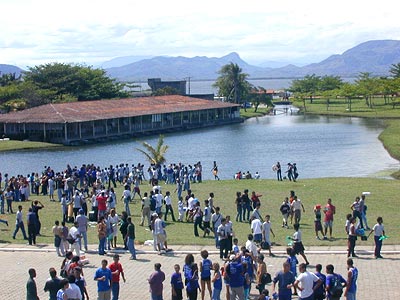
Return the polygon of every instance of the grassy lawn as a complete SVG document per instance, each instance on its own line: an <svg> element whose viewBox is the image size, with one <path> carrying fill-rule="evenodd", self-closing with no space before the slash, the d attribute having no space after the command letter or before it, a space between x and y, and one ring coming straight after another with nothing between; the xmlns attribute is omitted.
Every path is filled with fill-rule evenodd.
<svg viewBox="0 0 400 300"><path fill-rule="evenodd" d="M377 216L383 216L386 231L390 238L385 243L396 244L400 243L397 220L397 201L400 184L398 180L390 180L370 178L324 178L301 180L295 183L289 182L278 182L274 180L208 181L198 184L193 184L192 189L196 196L201 200L207 199L209 192L215 192L216 205L221 207L223 215L231 215L233 220L233 227L240 243L244 243L247 235L250 231L248 223L235 222L236 210L234 203L236 191L242 191L247 188L250 192L255 191L262 194L261 201L261 207L262 215L270 214L273 227L276 237L273 241L277 244L284 245L286 236L293 234L293 229L281 229L281 216L279 208L284 197L289 195L289 190L294 190L305 206L306 211L301 220L301 226L305 245L346 245L346 237L344 231L345 217L350 211L349 207L356 196L365 191L371 192L366 201L368 208L368 222L370 227L374 226ZM331 198L337 210L334 226L334 241L320 241L315 239L313 208L315 204L326 204L327 197ZM170 222L170 216L167 228L169 244L213 245L214 241L212 237L193 237L193 223L178 223ZM41 200L45 207L40 214L44 236L38 237L38 243L53 243L51 228L55 220L61 218L61 209L58 202L49 202L47 198L40 196L30 198ZM131 204L131 209L136 230L137 241L141 243L153 237L146 227L139 226L140 217L140 203ZM12 240L12 233L14 229L15 215L2 215L1 219L8 219L10 226L6 228L5 224L0 224L0 242L6 242L24 243L19 232L16 240ZM89 228L89 238L91 243L97 243L95 228ZM163 192L176 189L171 185L162 185ZM117 187L117 200L121 199L122 187ZM118 212L123 209L123 202L117 201ZM359 241L360 244L372 245L374 241L370 239L366 242ZM31 202L22 203L25 213ZM141 186L142 192L149 190L149 186L146 184ZM176 195L173 194L174 209L177 207ZM15 208L18 203L14 203Z"/></svg>
<svg viewBox="0 0 400 300"><path fill-rule="evenodd" d="M400 118L400 106L395 106L395 108L390 104L385 105L383 98L372 98L373 107L371 108L367 107L365 100L361 99L352 99L351 111L349 110L348 105L345 99L329 99L329 105L327 105L327 100L323 98L314 98L312 105L309 100L306 100L306 112L311 113L323 115L336 115L349 116L364 117L387 118ZM295 101L294 105L304 110L304 103L301 101Z"/></svg>
<svg viewBox="0 0 400 300"><path fill-rule="evenodd" d="M247 108L246 111L242 108L240 110L240 115L242 118L246 118L259 117L263 116L269 113L271 109L272 108L264 107L259 107L257 110L257 112L254 112L254 108Z"/></svg>
<svg viewBox="0 0 400 300"><path fill-rule="evenodd" d="M23 141L10 140L8 141L0 141L0 151L23 150L34 149L47 148L58 147L62 145L41 142Z"/></svg>

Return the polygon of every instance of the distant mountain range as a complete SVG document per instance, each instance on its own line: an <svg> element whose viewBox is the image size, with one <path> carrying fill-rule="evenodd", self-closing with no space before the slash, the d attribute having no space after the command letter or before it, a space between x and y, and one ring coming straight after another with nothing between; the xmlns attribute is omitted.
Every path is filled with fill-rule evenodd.
<svg viewBox="0 0 400 300"><path fill-rule="evenodd" d="M336 75L344 77L353 77L362 72L369 72L375 75L387 75L391 65L400 62L400 41L394 40L375 40L360 44L350 49L339 55L333 55L320 62L307 65L300 67L290 64L283 67L275 68L250 65L240 58L238 54L234 52L220 58L199 56L191 58L183 57L166 57L160 56L138 61L125 65L106 69L109 75L123 81L136 80L146 80L149 78L158 77L164 79L180 79L191 77L196 80L203 79L214 79L218 77L218 72L222 66L230 62L237 63L250 78L285 78L302 77L308 74L325 75Z"/></svg>
<svg viewBox="0 0 400 300"><path fill-rule="evenodd" d="M218 77L218 72L222 66L231 62L237 63L250 78L289 78L302 77L308 74L325 75L337 75L343 77L355 77L361 72L369 72L375 75L383 76L388 75L391 65L400 62L400 41L394 40L375 40L362 43L340 54L333 55L320 62L307 65L301 67L290 64L282 67L282 63L266 62L259 66L249 64L240 58L238 54L234 52L220 58L200 56L190 58L181 56L177 57L157 56L158 57L136 56L117 57L100 65L105 69L110 76L123 81L132 81L145 80L149 78L176 79L182 79L190 77L195 80L208 79L214 79ZM21 69L11 65L0 65L0 73L21 73Z"/></svg>
<svg viewBox="0 0 400 300"><path fill-rule="evenodd" d="M0 64L0 77L2 73L3 74L11 74L15 73L18 77L20 75L23 70L16 66L12 65L4 64Z"/></svg>

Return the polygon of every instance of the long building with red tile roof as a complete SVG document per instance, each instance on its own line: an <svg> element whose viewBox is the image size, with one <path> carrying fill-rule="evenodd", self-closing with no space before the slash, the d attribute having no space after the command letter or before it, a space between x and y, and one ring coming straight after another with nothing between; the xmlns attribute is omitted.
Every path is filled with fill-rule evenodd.
<svg viewBox="0 0 400 300"><path fill-rule="evenodd" d="M155 133L231 123L240 122L239 105L218 101L205 100L191 97L176 95L163 96L132 98L112 100L83 101L66 103L48 104L20 111L0 115L0 134L8 137L15 138L66 144L78 144L84 142L100 141L110 138Z"/></svg>

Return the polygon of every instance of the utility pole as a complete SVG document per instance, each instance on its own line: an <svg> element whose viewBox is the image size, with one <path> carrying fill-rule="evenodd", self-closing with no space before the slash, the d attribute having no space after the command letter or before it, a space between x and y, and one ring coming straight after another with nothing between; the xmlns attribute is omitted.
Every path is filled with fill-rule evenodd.
<svg viewBox="0 0 400 300"><path fill-rule="evenodd" d="M191 93L191 89L190 82L191 77L186 77L188 78L184 78L188 80L188 95L192 94Z"/></svg>

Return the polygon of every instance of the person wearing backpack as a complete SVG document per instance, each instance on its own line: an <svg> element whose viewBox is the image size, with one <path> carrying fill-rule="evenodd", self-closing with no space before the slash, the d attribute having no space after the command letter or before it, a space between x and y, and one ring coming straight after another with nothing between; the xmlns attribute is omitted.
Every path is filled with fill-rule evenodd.
<svg viewBox="0 0 400 300"><path fill-rule="evenodd" d="M347 261L347 265L348 273L346 288L344 294L344 295L347 299L348 300L356 300L357 283L358 273L358 269L353 265L353 261L350 257Z"/></svg>
<svg viewBox="0 0 400 300"><path fill-rule="evenodd" d="M326 299L329 300L339 300L343 293L343 288L347 285L346 281L340 274L334 273L334 266L330 264L326 266L326 274L327 272L326 281Z"/></svg>

